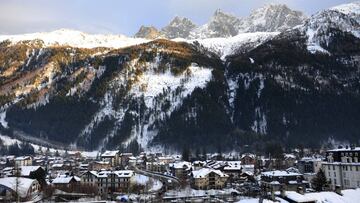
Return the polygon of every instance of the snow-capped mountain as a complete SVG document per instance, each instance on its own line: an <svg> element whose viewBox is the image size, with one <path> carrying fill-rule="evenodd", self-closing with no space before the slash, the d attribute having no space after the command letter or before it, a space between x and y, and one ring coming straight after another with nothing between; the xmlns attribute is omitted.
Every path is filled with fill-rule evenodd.
<svg viewBox="0 0 360 203"><path fill-rule="evenodd" d="M355 20L359 23L360 23L360 1L356 1L348 4L345 4L333 7L334 8L330 8L330 10L335 10L340 12L344 14L349 16L349 17L354 19Z"/></svg>
<svg viewBox="0 0 360 203"><path fill-rule="evenodd" d="M303 23L308 18L301 12L292 10L285 5L281 4L270 4L255 10L251 13L249 17L243 19L240 28L240 32L281 32L294 27Z"/></svg>
<svg viewBox="0 0 360 203"><path fill-rule="evenodd" d="M211 18L209 22L204 25L201 26L190 33L190 38L195 39L213 38L224 37L231 37L237 35L239 31L239 27L241 23L240 18L239 20L236 16L229 14L228 14L218 9Z"/></svg>
<svg viewBox="0 0 360 203"><path fill-rule="evenodd" d="M191 31L195 29L197 27L196 26L192 21L187 18L180 17L176 16L170 23L170 24L163 28L161 31L165 37L169 39L180 38L188 38Z"/></svg>
<svg viewBox="0 0 360 203"><path fill-rule="evenodd" d="M329 45L335 36L338 32L345 33L350 33L356 37L360 38L360 2L343 5L319 12L319 13L313 15L310 19L306 21L305 25L299 28L302 32L306 33L308 40L308 49L313 53L318 51L325 53L329 53L328 51Z"/></svg>
<svg viewBox="0 0 360 203"><path fill-rule="evenodd" d="M59 30L54 32L7 36L0 36L0 127L0 133L18 139L22 137L33 138L51 143L88 149L111 148L125 148L135 151L141 148L173 148L206 146L208 150L222 149L254 144L258 147L263 147L270 142L281 142L290 146L318 144L331 138L338 140L354 142L358 140L360 113L360 73L359 2L338 6L314 14L302 24L295 26L290 19L303 16L283 7L260 10L248 18L249 29L284 30L280 32L237 33L244 21L218 10L207 25L194 29L189 33L198 33L197 39L145 39L148 35L132 38L119 35L93 35L71 30ZM193 27L183 18L172 20L169 33L174 36L182 33L176 29L187 24L186 28ZM273 13L289 17L289 21L274 17ZM240 26L236 31L230 25Z"/></svg>
<svg viewBox="0 0 360 203"><path fill-rule="evenodd" d="M139 30L134 36L136 38L153 39L155 39L161 36L162 35L155 27L151 26L141 26Z"/></svg>
<svg viewBox="0 0 360 203"><path fill-rule="evenodd" d="M137 38L131 38L124 35L113 35L109 34L105 35L101 34L89 34L79 31L67 29L61 29L51 32L46 32L26 34L14 35L0 35L0 41L6 40L10 40L13 44L21 41L38 39L43 41L45 46L54 46L58 45L85 48L105 47L112 48L120 48L134 45L146 42L146 40Z"/></svg>

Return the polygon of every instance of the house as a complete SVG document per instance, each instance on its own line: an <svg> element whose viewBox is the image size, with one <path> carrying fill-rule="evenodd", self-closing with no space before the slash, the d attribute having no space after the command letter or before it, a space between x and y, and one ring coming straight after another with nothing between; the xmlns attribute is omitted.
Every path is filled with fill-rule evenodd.
<svg viewBox="0 0 360 203"><path fill-rule="evenodd" d="M293 154L286 154L285 152L283 162L283 167L286 168L294 167L296 165L297 161L297 159L295 155Z"/></svg>
<svg viewBox="0 0 360 203"><path fill-rule="evenodd" d="M95 162L91 162L89 165L89 169L91 170L95 170L95 171L104 169L105 170L110 170L112 167L110 163L111 162L103 161L93 161Z"/></svg>
<svg viewBox="0 0 360 203"><path fill-rule="evenodd" d="M60 175L55 178L51 183L57 188L73 188L79 186L80 184L81 179L80 178L76 176L72 176L67 174L63 174L65 175Z"/></svg>
<svg viewBox="0 0 360 203"><path fill-rule="evenodd" d="M322 163L322 168L328 181L330 182L332 189L335 189L338 184L342 189L347 189L356 188L360 187L360 147L347 147L345 148L341 148L330 150L326 152L326 161Z"/></svg>
<svg viewBox="0 0 360 203"><path fill-rule="evenodd" d="M276 170L274 171L261 172L261 180L260 182L263 189L263 190L270 191L277 191L284 190L293 191L297 191L299 187L305 188L308 187L308 182L304 180L304 178L302 174L293 172Z"/></svg>
<svg viewBox="0 0 360 203"><path fill-rule="evenodd" d="M228 175L232 182L233 181L239 179L242 172L242 168L241 161L227 161L226 164L227 165L223 167L222 172L223 172Z"/></svg>
<svg viewBox="0 0 360 203"><path fill-rule="evenodd" d="M133 156L133 154L131 153L121 153L120 156L120 162L121 166L127 166L131 156L132 158Z"/></svg>
<svg viewBox="0 0 360 203"><path fill-rule="evenodd" d="M7 177L5 178L0 178L0 200L2 199L6 202L8 202L15 201L17 196L19 196L21 202L22 201L28 201L32 199L39 194L40 185L39 184L37 180L27 178L19 177Z"/></svg>
<svg viewBox="0 0 360 203"><path fill-rule="evenodd" d="M297 169L298 167L299 172L304 174L307 173L317 173L321 168L322 164L322 160L321 158L311 157L303 157L303 158L299 160L297 164Z"/></svg>
<svg viewBox="0 0 360 203"><path fill-rule="evenodd" d="M112 167L117 166L119 163L119 151L115 150L117 151L106 151L102 154L101 155L101 161L108 162L109 162Z"/></svg>
<svg viewBox="0 0 360 203"><path fill-rule="evenodd" d="M134 176L134 172L130 170L126 170L110 171L102 170L104 171L89 171L81 175L81 179L84 184L88 184L92 186L94 186L98 188L98 193L101 195L110 193L115 192L127 192L130 186L130 179Z"/></svg>
<svg viewBox="0 0 360 203"><path fill-rule="evenodd" d="M227 180L229 176L219 170L217 170L209 168L202 168L202 169L194 171L192 171L191 176L192 180L191 181L191 185L196 189L220 189L224 187Z"/></svg>
<svg viewBox="0 0 360 203"><path fill-rule="evenodd" d="M245 165L255 165L256 161L256 155L250 153L246 153L242 155L240 159L241 163Z"/></svg>
<svg viewBox="0 0 360 203"><path fill-rule="evenodd" d="M20 166L31 166L32 164L32 158L29 156L19 156L21 157L16 157L15 160L15 165Z"/></svg>
<svg viewBox="0 0 360 203"><path fill-rule="evenodd" d="M188 175L191 171L191 163L189 162L184 161L180 162L177 162L169 164L169 168L172 174L176 177L180 179L186 179Z"/></svg>
<svg viewBox="0 0 360 203"><path fill-rule="evenodd" d="M146 162L146 169L147 171L151 171L156 172L163 173L167 171L167 167L168 165L163 162L151 161L153 162Z"/></svg>

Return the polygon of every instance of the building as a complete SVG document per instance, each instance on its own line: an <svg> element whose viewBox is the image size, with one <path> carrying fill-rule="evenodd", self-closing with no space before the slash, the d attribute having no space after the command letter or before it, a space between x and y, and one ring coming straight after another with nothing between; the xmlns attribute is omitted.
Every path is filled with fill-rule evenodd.
<svg viewBox="0 0 360 203"><path fill-rule="evenodd" d="M255 165L256 163L256 155L250 153L246 153L242 155L240 159L241 163L245 165Z"/></svg>
<svg viewBox="0 0 360 203"><path fill-rule="evenodd" d="M317 173L321 168L322 163L322 159L321 158L309 157L303 157L302 159L298 161L297 166L298 169L300 173L304 174L307 173Z"/></svg>
<svg viewBox="0 0 360 203"><path fill-rule="evenodd" d="M55 178L51 183L56 187L61 189L62 188L74 188L78 186L79 186L81 179L79 177L75 176L71 176L67 174L63 174L65 175L60 175Z"/></svg>
<svg viewBox="0 0 360 203"><path fill-rule="evenodd" d="M191 163L189 162L184 161L180 162L177 162L169 164L169 167L172 175L180 179L186 179L191 171Z"/></svg>
<svg viewBox="0 0 360 203"><path fill-rule="evenodd" d="M299 173L284 171L274 170L276 171L272 171L262 172L261 175L261 185L264 191L278 191L282 190L291 191L298 191L299 187L304 188L308 187L309 183L305 181L303 175Z"/></svg>
<svg viewBox="0 0 360 203"><path fill-rule="evenodd" d="M95 162L91 162L89 165L89 169L92 170L96 171L101 170L109 170L113 167L111 167L111 163L106 161L93 161Z"/></svg>
<svg viewBox="0 0 360 203"><path fill-rule="evenodd" d="M39 194L40 186L37 180L27 178L17 177L8 177L4 178L0 178L0 199L4 200L4 202L8 202L15 201L19 195L20 201L29 201L36 197Z"/></svg>
<svg viewBox="0 0 360 203"><path fill-rule="evenodd" d="M31 166L32 164L32 158L29 156L22 156L20 157L16 157L15 160L15 164L18 166Z"/></svg>
<svg viewBox="0 0 360 203"><path fill-rule="evenodd" d="M210 168L202 168L202 169L194 171L193 170L191 174L192 180L191 182L192 186L196 189L223 189L229 176L219 170L215 170Z"/></svg>
<svg viewBox="0 0 360 203"><path fill-rule="evenodd" d="M347 148L342 148L326 151L326 161L322 163L322 168L326 176L326 177L329 182L332 189L334 189L338 186L343 189L347 189L356 188L360 187L360 147L345 147Z"/></svg>
<svg viewBox="0 0 360 203"><path fill-rule="evenodd" d="M101 160L104 162L108 162L110 163L112 167L119 165L120 161L119 163L119 151L106 151L102 154L101 155Z"/></svg>
<svg viewBox="0 0 360 203"><path fill-rule="evenodd" d="M134 176L134 172L130 170L119 170L117 171L89 171L81 175L81 179L84 184L88 184L92 186L94 186L98 188L98 193L101 195L110 193L115 192L127 192L130 186L130 179Z"/></svg>

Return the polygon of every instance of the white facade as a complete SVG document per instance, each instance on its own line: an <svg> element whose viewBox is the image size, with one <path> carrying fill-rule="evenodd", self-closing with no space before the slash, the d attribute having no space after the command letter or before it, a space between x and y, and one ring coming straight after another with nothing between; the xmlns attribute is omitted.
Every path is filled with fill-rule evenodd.
<svg viewBox="0 0 360 203"><path fill-rule="evenodd" d="M343 189L360 188L360 163L348 163L334 162L332 163L328 162L324 162L323 165L323 169L325 173L327 179L330 183L332 188L334 189L337 185L342 187Z"/></svg>

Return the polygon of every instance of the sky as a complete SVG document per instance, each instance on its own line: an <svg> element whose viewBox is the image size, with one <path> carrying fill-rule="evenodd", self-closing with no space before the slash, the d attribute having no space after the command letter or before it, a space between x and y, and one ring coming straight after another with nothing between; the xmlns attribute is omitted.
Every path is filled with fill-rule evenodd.
<svg viewBox="0 0 360 203"><path fill-rule="evenodd" d="M164 27L176 16L189 17L195 24L200 25L206 23L213 14L216 9L220 9L224 11L240 17L247 16L255 9L270 3L279 3L288 5L292 9L303 11L305 14L310 15L327 8L345 3L353 2L355 0L125 0L20 0L1 0L0 5L0 34L16 34L36 32L44 32L64 28L79 30L90 33L101 33L124 34L131 36L135 34L141 25L150 25L160 28Z"/></svg>

